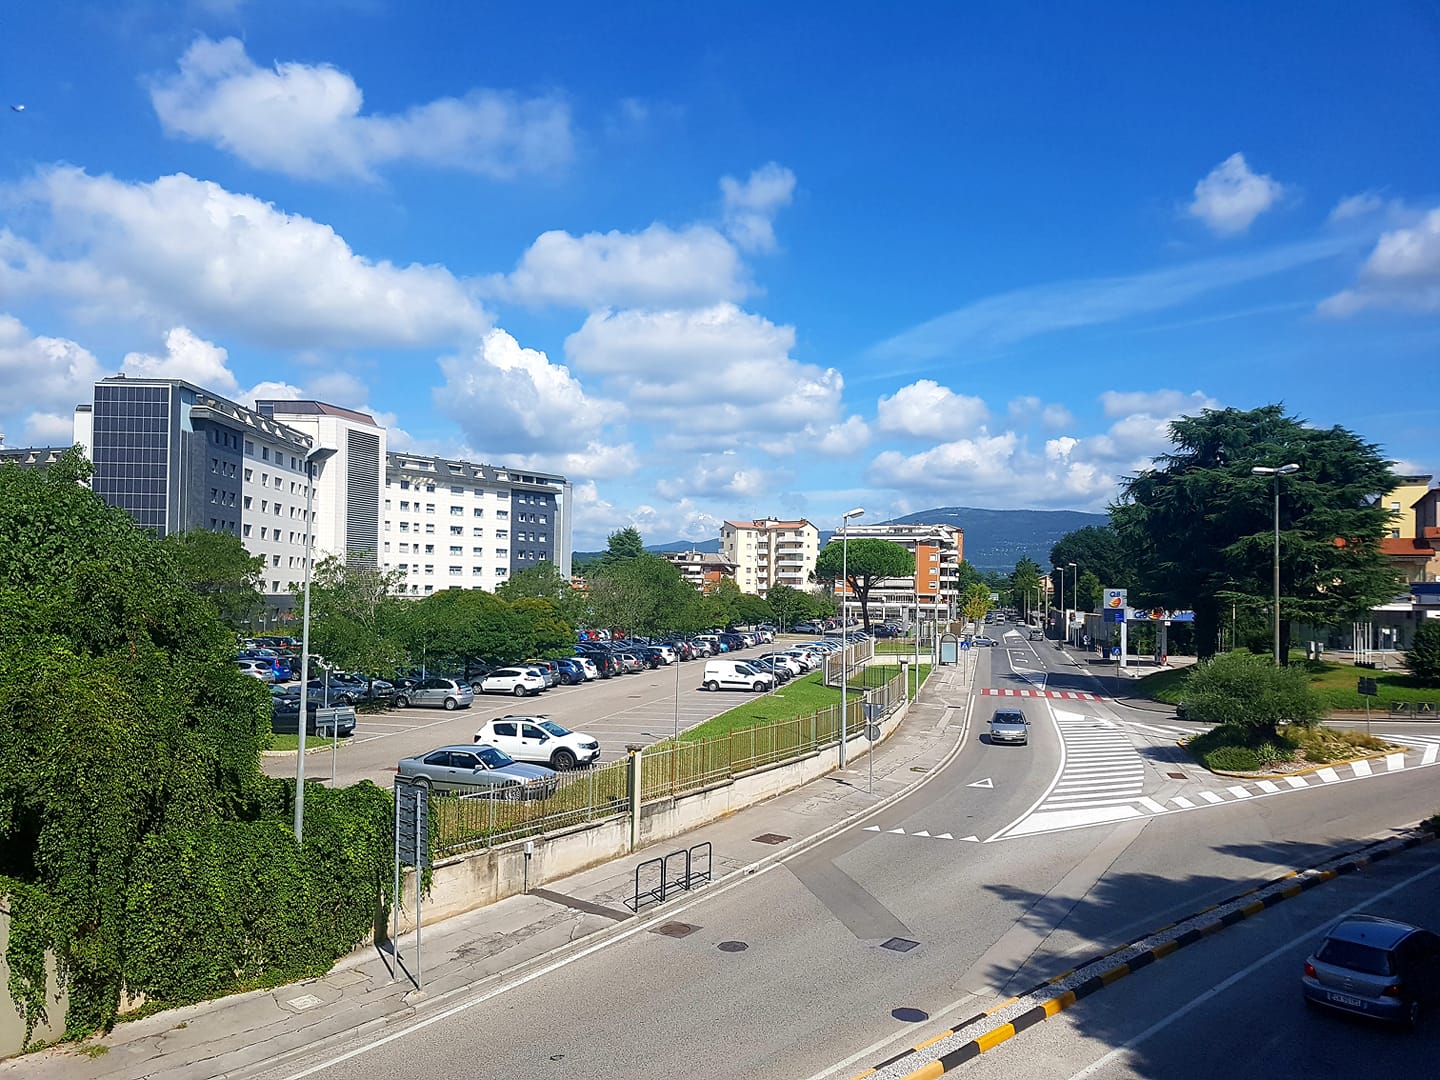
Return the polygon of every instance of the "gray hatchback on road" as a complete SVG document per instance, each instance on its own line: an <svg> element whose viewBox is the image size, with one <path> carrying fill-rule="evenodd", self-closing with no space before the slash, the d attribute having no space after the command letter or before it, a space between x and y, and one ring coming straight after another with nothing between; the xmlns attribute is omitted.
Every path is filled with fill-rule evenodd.
<svg viewBox="0 0 1440 1080"><path fill-rule="evenodd" d="M1440 1002L1440 937L1429 931L1397 921L1364 915L1354 915L1341 920L1330 930L1320 948L1305 961L1302 977L1302 989L1306 1003L1415 1026L1424 1008Z"/></svg>
<svg viewBox="0 0 1440 1080"><path fill-rule="evenodd" d="M991 744L1007 744L1024 745L1028 744L1028 721L1023 712L1013 709L996 709L989 724L989 740Z"/></svg>

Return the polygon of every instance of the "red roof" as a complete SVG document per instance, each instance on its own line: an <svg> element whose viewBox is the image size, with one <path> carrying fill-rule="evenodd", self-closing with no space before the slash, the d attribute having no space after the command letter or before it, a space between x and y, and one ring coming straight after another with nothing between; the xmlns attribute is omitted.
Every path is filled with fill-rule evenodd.
<svg viewBox="0 0 1440 1080"><path fill-rule="evenodd" d="M1398 557L1421 557L1428 558L1436 554L1436 550L1429 541L1415 538L1381 538L1380 543L1380 549L1383 555Z"/></svg>

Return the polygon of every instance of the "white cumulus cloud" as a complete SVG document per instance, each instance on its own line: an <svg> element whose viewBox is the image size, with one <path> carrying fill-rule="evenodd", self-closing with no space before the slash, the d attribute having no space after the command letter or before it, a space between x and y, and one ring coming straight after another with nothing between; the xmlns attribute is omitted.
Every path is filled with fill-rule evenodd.
<svg viewBox="0 0 1440 1080"><path fill-rule="evenodd" d="M748 251L765 252L773 250L776 245L773 224L775 215L792 201L796 180L792 171L773 161L751 172L745 182L729 176L722 178L721 185L726 230L741 248Z"/></svg>
<svg viewBox="0 0 1440 1080"><path fill-rule="evenodd" d="M475 336L489 328L490 319L463 284L442 266L403 266L362 257L328 226L280 211L270 204L179 173L148 183L131 183L69 167L48 168L7 193L13 203L42 208L50 223L43 245L0 228L0 292L65 300L84 316L144 325L151 333L179 323L279 347L412 346Z"/></svg>
<svg viewBox="0 0 1440 1080"><path fill-rule="evenodd" d="M1362 268L1356 285L1323 301L1319 309L1322 314L1343 317L1367 308L1380 308L1423 313L1440 311L1440 206L1422 215L1411 224L1382 233Z"/></svg>
<svg viewBox="0 0 1440 1080"><path fill-rule="evenodd" d="M262 69L249 58L241 41L231 38L215 41L201 36L180 58L178 71L152 81L151 101L164 129L171 134L218 145L253 166L303 178L371 177L376 166L407 162L453 168L501 179L551 170L571 159L572 139L568 105L553 97L528 98L493 90L473 90L461 97L440 98L393 115L363 114L363 93L351 76L330 65L286 62Z"/></svg>
<svg viewBox="0 0 1440 1080"><path fill-rule="evenodd" d="M988 420L989 412L982 398L958 394L930 379L923 379L902 387L893 394L880 397L878 401L876 427L882 431L916 437L942 438L955 435L972 433Z"/></svg>
<svg viewBox="0 0 1440 1080"><path fill-rule="evenodd" d="M618 403L590 396L566 366L552 363L544 352L522 347L511 334L497 328L484 335L478 347L468 354L445 357L439 361L446 383L434 391L435 406L459 425L468 443L487 459L532 454L554 455L572 453L574 447L596 441L606 425L621 419L625 411Z"/></svg>
<svg viewBox="0 0 1440 1080"><path fill-rule="evenodd" d="M1207 408L1218 408L1219 404L1215 399L1200 391L1185 392L1167 389L1152 391L1105 391L1099 396L1105 416L1112 418L1141 414L1164 419L1171 419L1184 415L1193 415Z"/></svg>
<svg viewBox="0 0 1440 1080"><path fill-rule="evenodd" d="M73 427L74 406L91 400L93 383L107 374L91 352L70 339L33 335L17 317L0 313L0 433L9 434L8 444L18 446L17 435L27 443L70 444Z"/></svg>
<svg viewBox="0 0 1440 1080"><path fill-rule="evenodd" d="M667 448L719 451L735 447L755 437L787 437L810 430L817 439L839 418L843 379L838 371L797 361L789 355L795 344L794 327L780 326L728 303L705 308L675 311L595 312L566 342L565 349L573 368L603 378L607 392L626 401L633 414L659 427Z"/></svg>
<svg viewBox="0 0 1440 1080"><path fill-rule="evenodd" d="M1228 236L1246 231L1257 216L1272 207L1285 194L1285 187L1269 176L1252 172L1242 154L1237 152L1226 159L1196 184L1193 199L1188 208L1190 215L1200 219L1215 233Z"/></svg>
<svg viewBox="0 0 1440 1080"><path fill-rule="evenodd" d="M529 304L550 304L597 308L610 306L668 307L737 299L750 292L746 272L735 246L710 226L697 225L676 231L658 223L638 233L608 232L574 236L558 229L541 234L524 254L513 273L490 278L486 290L499 297Z"/></svg>
<svg viewBox="0 0 1440 1080"><path fill-rule="evenodd" d="M132 352L126 355L122 363L122 372L128 376L145 378L186 380L223 396L237 397L241 394L240 386L229 366L227 350L196 335L185 326L171 328L165 336L165 355Z"/></svg>

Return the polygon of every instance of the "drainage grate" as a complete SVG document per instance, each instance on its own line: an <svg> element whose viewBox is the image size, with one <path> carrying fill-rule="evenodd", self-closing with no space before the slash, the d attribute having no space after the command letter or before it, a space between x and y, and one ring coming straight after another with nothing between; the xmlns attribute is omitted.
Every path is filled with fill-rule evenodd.
<svg viewBox="0 0 1440 1080"><path fill-rule="evenodd" d="M766 833L752 838L754 842L770 845L776 845L784 842L790 839L790 836L772 833Z"/></svg>
<svg viewBox="0 0 1440 1080"><path fill-rule="evenodd" d="M747 942L737 941L723 941L718 944L717 948L721 951L729 953L735 953L744 951L749 948Z"/></svg>
<svg viewBox="0 0 1440 1080"><path fill-rule="evenodd" d="M929 1019L929 1014L923 1010L907 1007L901 1007L891 1010L891 1016L900 1021L908 1023L920 1023Z"/></svg>
<svg viewBox="0 0 1440 1080"><path fill-rule="evenodd" d="M931 770L929 767L911 767L910 770L911 772L920 773L925 773Z"/></svg>
<svg viewBox="0 0 1440 1080"><path fill-rule="evenodd" d="M1184 780L1187 779L1186 774L1174 772L1171 772L1166 774L1168 778L1180 780Z"/></svg>
<svg viewBox="0 0 1440 1080"><path fill-rule="evenodd" d="M919 942L912 940L899 937L894 937L882 943L881 948L883 948L902 953L908 952L918 946Z"/></svg>
<svg viewBox="0 0 1440 1080"><path fill-rule="evenodd" d="M682 938L696 931L699 927L689 924L672 920L653 929L653 933L674 938Z"/></svg>

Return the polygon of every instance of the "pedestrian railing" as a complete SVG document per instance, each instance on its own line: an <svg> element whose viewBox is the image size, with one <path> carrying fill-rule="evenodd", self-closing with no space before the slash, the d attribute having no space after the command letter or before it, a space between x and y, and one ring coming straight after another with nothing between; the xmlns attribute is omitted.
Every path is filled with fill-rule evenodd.
<svg viewBox="0 0 1440 1080"><path fill-rule="evenodd" d="M542 798L503 798L492 788L434 789L431 801L431 846L436 858L491 847L528 837L628 815L634 809L631 786L638 774L640 786L639 804L676 797L724 783L751 772L808 757L838 742L843 721L838 704L801 718L736 730L720 736L655 743L626 760L564 772L554 793ZM906 688L899 667L878 665L852 672L852 690L843 724L847 740L864 732L867 721L884 717L905 702Z"/></svg>

